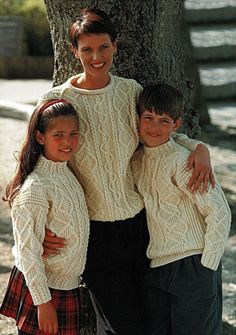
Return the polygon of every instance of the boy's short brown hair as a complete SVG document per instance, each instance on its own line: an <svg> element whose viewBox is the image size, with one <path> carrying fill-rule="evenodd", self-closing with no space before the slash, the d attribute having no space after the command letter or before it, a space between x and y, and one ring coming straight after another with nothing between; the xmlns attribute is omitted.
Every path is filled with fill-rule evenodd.
<svg viewBox="0 0 236 335"><path fill-rule="evenodd" d="M175 121L183 116L184 106L184 100L183 96L180 91L173 87L167 84L153 84L145 87L141 93L139 97L138 108L138 112L139 116L146 110L153 112L160 115L164 113L168 114Z"/></svg>

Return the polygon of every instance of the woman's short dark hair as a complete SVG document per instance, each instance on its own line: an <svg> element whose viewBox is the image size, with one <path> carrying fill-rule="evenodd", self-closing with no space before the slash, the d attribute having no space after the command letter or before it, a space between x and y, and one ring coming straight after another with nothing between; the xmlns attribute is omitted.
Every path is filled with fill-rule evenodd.
<svg viewBox="0 0 236 335"><path fill-rule="evenodd" d="M96 8L86 8L80 11L79 16L75 17L69 29L70 42L73 48L78 48L78 43L80 35L93 34L91 33L100 34L108 34L113 42L117 39L117 33L113 24L108 14L101 10Z"/></svg>

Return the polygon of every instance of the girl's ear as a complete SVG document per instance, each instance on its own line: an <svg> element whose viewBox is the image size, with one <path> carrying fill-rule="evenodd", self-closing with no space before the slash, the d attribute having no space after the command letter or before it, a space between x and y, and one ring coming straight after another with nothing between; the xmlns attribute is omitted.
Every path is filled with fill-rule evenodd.
<svg viewBox="0 0 236 335"><path fill-rule="evenodd" d="M180 118L176 120L173 127L173 131L177 131L179 128L182 122L182 118Z"/></svg>
<svg viewBox="0 0 236 335"><path fill-rule="evenodd" d="M42 133L38 130L36 130L35 137L36 141L41 145L44 145L44 137Z"/></svg>

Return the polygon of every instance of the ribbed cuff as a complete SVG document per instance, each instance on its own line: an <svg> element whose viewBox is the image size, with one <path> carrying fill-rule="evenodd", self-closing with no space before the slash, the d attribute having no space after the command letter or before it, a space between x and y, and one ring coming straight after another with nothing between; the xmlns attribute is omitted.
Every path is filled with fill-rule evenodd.
<svg viewBox="0 0 236 335"><path fill-rule="evenodd" d="M29 290L31 294L34 305L39 305L47 302L51 300L51 294L49 289L46 285L40 284L42 285L38 284L36 286L29 288Z"/></svg>
<svg viewBox="0 0 236 335"><path fill-rule="evenodd" d="M216 271L218 267L222 256L218 253L211 253L203 252L201 259L201 264L206 267L211 269L212 270Z"/></svg>

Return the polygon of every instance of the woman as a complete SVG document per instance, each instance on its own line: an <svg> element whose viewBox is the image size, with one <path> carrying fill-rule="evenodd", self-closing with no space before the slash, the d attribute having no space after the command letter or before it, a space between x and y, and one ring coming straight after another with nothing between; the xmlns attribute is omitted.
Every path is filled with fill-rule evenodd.
<svg viewBox="0 0 236 335"><path fill-rule="evenodd" d="M71 78L61 86L55 87L43 96L40 102L54 98L63 98L69 101L79 113L80 123L79 149L72 164L74 170L84 190L90 218L90 237L86 267L83 277L88 288L92 291L115 332L120 335L144 335L141 308L142 302L140 296L141 283L149 265L146 255L146 250L149 239L143 202L135 187L130 165L130 160L139 143L137 128L136 103L142 88L135 80L114 76L109 73L117 46L117 37L115 29L108 15L101 10L90 8L82 10L70 27L70 41L74 55L80 61L83 68L83 72ZM192 150L197 146L194 163L199 167L198 160L202 165L205 160L209 161L209 155L206 147L184 136L179 136L178 143L187 145ZM55 253L63 244L61 239L48 235L44 243L45 253ZM202 180L204 173L202 169L197 168L191 182L198 176L196 188ZM206 185L210 169L207 165Z"/></svg>

